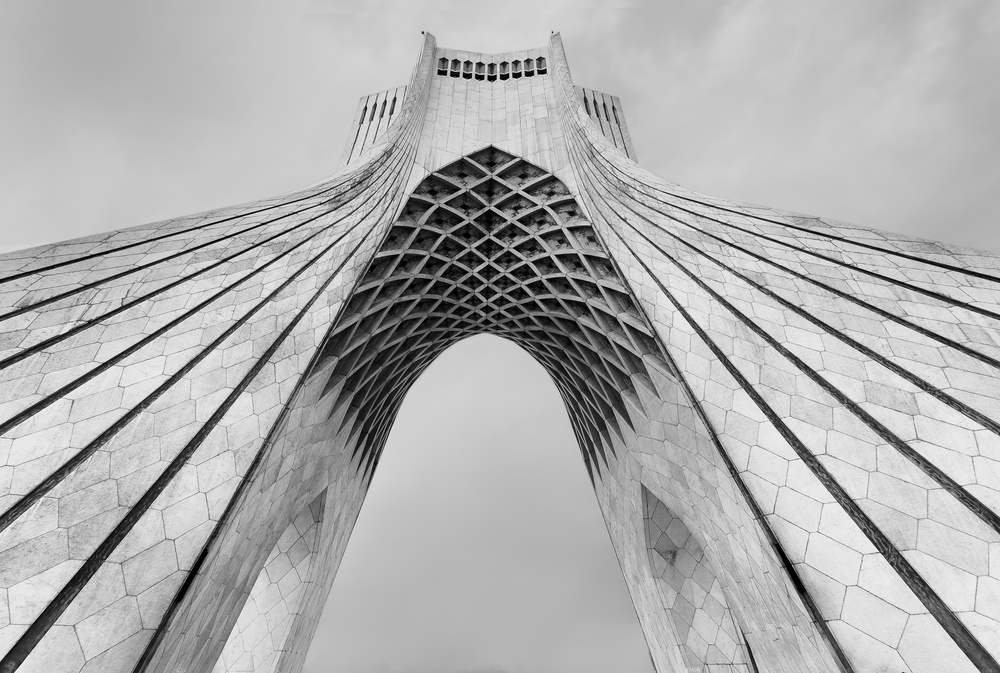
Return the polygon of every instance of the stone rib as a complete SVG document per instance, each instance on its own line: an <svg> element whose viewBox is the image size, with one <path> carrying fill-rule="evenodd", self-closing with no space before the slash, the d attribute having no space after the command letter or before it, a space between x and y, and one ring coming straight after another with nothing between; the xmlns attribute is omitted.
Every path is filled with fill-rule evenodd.
<svg viewBox="0 0 1000 673"><path fill-rule="evenodd" d="M892 321L916 332L925 337L936 341L995 368L1000 369L1000 360L919 325L903 317L885 310L855 295L852 295L805 274L783 265L773 259L757 253L740 245L734 241L725 239L647 203L642 202L643 206L683 226L710 238L729 248L737 250L784 273L791 275L876 314L881 318ZM696 217L713 222L721 226L730 227L731 225L708 214L691 211L684 211ZM621 170L611 164L605 164L607 168L621 176ZM663 226L647 219L655 228L663 230ZM749 217L757 217L748 213L734 212ZM752 232L745 232L753 236Z"/></svg>
<svg viewBox="0 0 1000 673"><path fill-rule="evenodd" d="M184 234L202 230L208 227L229 222L313 198L337 188L340 184L336 184L313 194L308 194L302 197L230 216L210 222L152 237L133 243L113 248L40 267L19 272L9 276L0 277L0 284L9 282L36 275L74 264L106 256L136 247L149 244Z"/></svg>
<svg viewBox="0 0 1000 673"><path fill-rule="evenodd" d="M781 246L831 263L883 281L932 298L937 300L995 320L1000 322L1000 314L939 292L918 286L896 278L853 264L771 237L759 232L749 231L731 223L725 222L694 210L688 209L673 203L663 202L664 204L697 218L707 219L727 228L777 244ZM604 165L623 177L620 170L605 161ZM754 217L750 214L738 211L732 211L744 217ZM642 185L653 189L657 189L654 185L646 183ZM756 218L772 223L768 218ZM706 204L706 208L716 208L710 204ZM930 264L930 261L917 259ZM995 280L992 276L987 280ZM811 234L816 232L809 230Z"/></svg>
<svg viewBox="0 0 1000 673"><path fill-rule="evenodd" d="M317 348L305 369L306 374L300 377L289 397L289 402L284 405L278 417L272 425L255 456L205 543L197 558L158 624L154 634L144 649L134 668L132 673L145 673L155 656L158 646L196 578L219 537L243 499L248 488L258 476L260 467L267 452L287 423L291 403L298 398L303 387L309 379L309 374L319 363L321 351ZM352 256L348 255L330 278L336 277ZM355 253L361 246L363 238L354 248Z"/></svg>
<svg viewBox="0 0 1000 673"><path fill-rule="evenodd" d="M192 455L235 403L313 305L326 290L337 276L336 272L329 275L300 311L294 317L249 371L163 472L146 491L114 529L83 564L73 577L48 605L0 662L0 673L13 673L30 653L49 629L128 534L157 498L166 488ZM350 259L349 254L343 263ZM361 246L360 241L355 250Z"/></svg>
<svg viewBox="0 0 1000 673"><path fill-rule="evenodd" d="M92 282L30 304L18 307L16 310L0 315L0 321L9 319L85 291L134 273L152 268L159 264L172 260L201 249L239 237L249 232L318 207L331 205L331 199L327 198L320 202L264 221L252 226L220 237L150 262ZM317 218L311 218L260 242L259 241L217 263L204 268L165 287L138 298L126 306L131 307L168 289L184 281L198 276L241 254L260 248L263 244L280 236L293 232ZM125 310L124 306L91 321L96 322ZM0 362L0 369L7 367L12 359L22 356L18 354ZM227 220L240 219L248 214L227 218ZM64 334L49 340L68 338ZM297 200L278 205L286 205L299 201ZM339 183L324 193L342 185ZM38 344L29 350L37 350Z"/></svg>
<svg viewBox="0 0 1000 673"><path fill-rule="evenodd" d="M151 343L174 327L191 317L196 316L208 305L227 294L237 286L249 279L260 274L270 266L293 251L346 219L345 215L282 253L275 258L219 291L168 323L81 376L68 383L0 424L0 433L5 433L92 379L145 346ZM314 221L330 213L320 213L304 224ZM366 196L364 203L374 198L375 191Z"/></svg>
<svg viewBox="0 0 1000 673"><path fill-rule="evenodd" d="M872 430L960 502L994 531L1000 534L1000 516L951 477L915 450L878 420L784 346L672 256L646 234L619 215L621 220L705 291L750 329L819 386L835 400L850 411ZM774 297L791 311L804 317L828 332L916 385L939 399L996 434L1000 434L1000 425L968 407L914 375L893 364L878 354L836 330L827 324L725 266L701 250L657 226L619 199L619 203L640 218L689 247L696 253L713 261L768 295Z"/></svg>
<svg viewBox="0 0 1000 673"><path fill-rule="evenodd" d="M311 223L310 219L275 234L225 257L218 261L193 273L178 279L162 287L137 297L133 300L94 318L81 323L64 332L29 347L0 361L0 370L5 369L27 358L40 353L65 340L82 332L87 329L137 306L146 301L196 278L201 275L226 264L236 258L256 251L267 243L291 233ZM290 214L298 214L303 211L297 211Z"/></svg>
<svg viewBox="0 0 1000 673"><path fill-rule="evenodd" d="M752 212L746 212L716 204L713 204L662 189L654 185L646 185L664 194L710 208L770 223L783 227L864 248L883 254L895 256L931 266L992 282L1000 283L1000 277L918 256L889 248L884 248L834 234L815 228L803 227L784 221L777 220L765 217Z"/></svg>
<svg viewBox="0 0 1000 673"><path fill-rule="evenodd" d="M354 225L326 247L310 261L298 269L283 283L236 321L226 330L139 403L22 498L0 516L0 533L4 530L41 498L128 425L176 383L183 378L222 343L246 323L252 317L297 280L299 276L315 264L355 229L358 225ZM282 254L289 254L290 250Z"/></svg>

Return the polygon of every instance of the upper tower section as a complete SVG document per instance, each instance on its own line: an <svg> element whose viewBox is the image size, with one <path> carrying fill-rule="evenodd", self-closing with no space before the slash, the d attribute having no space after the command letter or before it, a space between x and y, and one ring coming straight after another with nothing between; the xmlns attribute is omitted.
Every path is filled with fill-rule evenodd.
<svg viewBox="0 0 1000 673"><path fill-rule="evenodd" d="M426 104L413 113L423 113L415 160L420 174L425 174L488 145L495 146L547 169L572 184L564 127L567 115L580 116L584 123L605 136L613 150L634 161L635 154L625 121L621 101L616 97L579 86L561 87L556 81L556 65L553 60L563 57L560 49L553 55L551 44L547 47L490 54L425 45L423 57L431 62L419 65L413 76L427 78L421 83L428 89ZM394 125L403 124L400 105L409 87L398 87L364 97L359 102L350 139L344 153L344 164L357 164L381 149L390 139ZM433 36L426 39L433 45Z"/></svg>

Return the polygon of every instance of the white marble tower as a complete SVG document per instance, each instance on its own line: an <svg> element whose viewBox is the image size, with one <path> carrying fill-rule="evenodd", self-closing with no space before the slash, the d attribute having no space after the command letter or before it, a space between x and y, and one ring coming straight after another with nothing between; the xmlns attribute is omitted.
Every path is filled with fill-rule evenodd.
<svg viewBox="0 0 1000 673"><path fill-rule="evenodd" d="M642 170L618 98L574 85L558 34L542 49L489 55L438 48L428 34L409 84L361 100L340 172L304 190L239 206L7 254L0 264L0 673L285 673L298 672L397 410L414 379L448 346L473 333L511 338L542 363L561 393L658 672L1000 673L1000 258L992 254L704 196Z"/></svg>

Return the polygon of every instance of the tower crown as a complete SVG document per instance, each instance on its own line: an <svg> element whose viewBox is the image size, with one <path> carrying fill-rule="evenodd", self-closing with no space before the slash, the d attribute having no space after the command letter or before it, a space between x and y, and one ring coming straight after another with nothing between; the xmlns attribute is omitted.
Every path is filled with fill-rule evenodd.
<svg viewBox="0 0 1000 673"><path fill-rule="evenodd" d="M566 112L571 111L581 118L577 121L608 141L608 149L634 161L636 156L619 97L572 84L567 68L557 74L555 63L563 54L558 34L545 47L492 53L437 47L433 36L425 35L424 49L410 85L369 94L359 101L351 135L342 158L345 165L359 164L388 146L394 125L412 124L421 137L418 164L432 171L490 145L547 168L569 184L575 179L568 171ZM426 106L415 104L408 120L401 114L403 97L410 91L420 91Z"/></svg>

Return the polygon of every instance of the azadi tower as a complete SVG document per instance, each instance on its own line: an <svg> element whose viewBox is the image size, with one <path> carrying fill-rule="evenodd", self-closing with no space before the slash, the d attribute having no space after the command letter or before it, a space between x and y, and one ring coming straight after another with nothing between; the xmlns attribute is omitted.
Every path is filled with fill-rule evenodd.
<svg viewBox="0 0 1000 673"><path fill-rule="evenodd" d="M558 34L546 48L492 55L438 48L428 34L408 84L361 100L339 173L306 189L253 203L7 254L0 267L0 673L297 673L396 415L410 386L443 350L471 334L489 333L513 340L546 369L563 399L658 673L998 673L1000 667L1000 256L706 196L660 179L639 166L618 98L574 85Z"/></svg>

